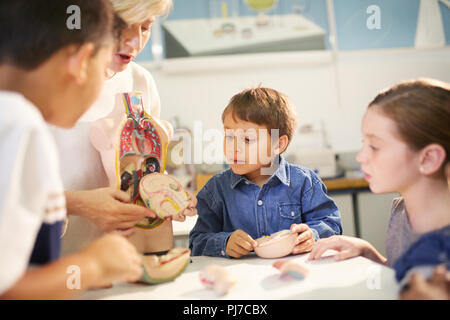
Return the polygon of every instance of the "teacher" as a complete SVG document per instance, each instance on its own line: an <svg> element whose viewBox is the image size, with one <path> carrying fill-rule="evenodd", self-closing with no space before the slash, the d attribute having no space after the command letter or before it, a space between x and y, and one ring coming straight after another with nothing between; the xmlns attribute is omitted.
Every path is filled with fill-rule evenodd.
<svg viewBox="0 0 450 320"><path fill-rule="evenodd" d="M102 120L113 115L123 112L122 92L142 91L143 105L147 113L157 119L160 115L160 99L154 79L147 70L133 61L143 49L150 38L152 25L157 17L168 14L172 6L172 0L110 0L118 17L117 22L119 33L116 50L106 74L107 78L98 99L82 117L74 128L68 130L50 127L56 141L61 162L61 174L65 190L68 219L68 225L62 243L62 255L76 252L106 232L120 230L123 235L130 237L136 232L135 224L146 217L156 218L156 214L152 210L131 203L130 195L113 187L106 173L101 155L91 142L90 135ZM158 241L151 241L150 252L165 252L173 246L173 235L172 222L166 219L160 226L151 230L152 238ZM195 215L196 198L193 198L189 211L186 215ZM170 133L174 131L168 122L163 122Z"/></svg>

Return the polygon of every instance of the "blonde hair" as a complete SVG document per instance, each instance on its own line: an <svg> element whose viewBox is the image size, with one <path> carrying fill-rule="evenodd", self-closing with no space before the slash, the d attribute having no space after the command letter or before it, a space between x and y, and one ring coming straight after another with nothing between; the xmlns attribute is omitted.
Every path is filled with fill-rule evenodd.
<svg viewBox="0 0 450 320"><path fill-rule="evenodd" d="M128 24L141 23L153 16L163 16L168 15L171 9L173 4L173 0L110 0L113 6L115 12Z"/></svg>

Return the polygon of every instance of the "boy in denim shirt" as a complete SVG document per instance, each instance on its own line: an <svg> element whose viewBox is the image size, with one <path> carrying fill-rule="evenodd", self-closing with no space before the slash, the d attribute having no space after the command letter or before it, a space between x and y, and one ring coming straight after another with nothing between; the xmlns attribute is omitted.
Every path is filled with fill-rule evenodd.
<svg viewBox="0 0 450 320"><path fill-rule="evenodd" d="M238 258L249 253L256 245L255 239L285 229L299 233L296 243L292 253L297 254L311 251L316 240L342 233L339 210L332 199L327 196L326 188L318 176L311 170L300 166L289 164L281 154L285 151L294 133L296 124L296 115L286 96L272 89L264 88L247 89L234 96L221 115L225 130L224 153L231 168L215 175L198 193L198 220L191 232L189 239L192 255L206 255Z"/></svg>

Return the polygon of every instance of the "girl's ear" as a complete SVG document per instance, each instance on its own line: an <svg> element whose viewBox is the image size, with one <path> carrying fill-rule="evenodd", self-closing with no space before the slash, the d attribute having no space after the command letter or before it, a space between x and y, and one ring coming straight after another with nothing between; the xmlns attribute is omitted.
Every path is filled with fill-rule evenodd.
<svg viewBox="0 0 450 320"><path fill-rule="evenodd" d="M69 58L68 56L68 71L70 76L75 80L78 85L84 84L87 78L88 74L88 70L89 60L93 54L94 48L93 43L85 43L80 46L70 46L68 49Z"/></svg>
<svg viewBox="0 0 450 320"><path fill-rule="evenodd" d="M431 175L439 171L444 164L446 157L446 152L444 148L439 144L434 143L429 145L422 149L421 153L420 162L420 166L419 170L421 174L427 175Z"/></svg>
<svg viewBox="0 0 450 320"><path fill-rule="evenodd" d="M288 146L289 140L287 136L288 135L284 135L280 137L279 136L278 142L275 144L274 149L274 153L278 155L284 152Z"/></svg>

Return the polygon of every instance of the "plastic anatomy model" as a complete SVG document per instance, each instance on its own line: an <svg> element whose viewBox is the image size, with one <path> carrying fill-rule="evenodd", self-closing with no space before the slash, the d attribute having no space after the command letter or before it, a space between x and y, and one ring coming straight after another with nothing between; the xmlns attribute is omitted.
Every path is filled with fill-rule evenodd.
<svg viewBox="0 0 450 320"><path fill-rule="evenodd" d="M202 284L208 289L212 289L220 295L226 295L234 284L237 282L234 280L226 269L218 265L208 265L202 269L199 273L199 277Z"/></svg>
<svg viewBox="0 0 450 320"><path fill-rule="evenodd" d="M169 136L167 131L158 120L147 115L142 105L142 97L136 92L123 94L126 116L119 128L119 141L116 146L116 168L117 186L123 191L129 192L133 202L138 204L145 205L140 196L139 187L141 179L148 174L155 173L164 172L164 167L167 147L169 140ZM146 218L137 224L139 227L148 228L154 227L161 223L162 219L150 219Z"/></svg>
<svg viewBox="0 0 450 320"><path fill-rule="evenodd" d="M140 280L142 282L152 284L156 284L173 280L181 274L189 263L190 259L190 250L183 248L170 249L167 254L162 256L152 255L144 256L143 267L143 274Z"/></svg>
<svg viewBox="0 0 450 320"><path fill-rule="evenodd" d="M145 176L140 180L139 191L140 195L146 206L156 212L159 218L163 218L170 217L183 219L182 213L188 206L190 202L190 197L184 190L179 182L175 179L167 175L156 172Z"/></svg>
<svg viewBox="0 0 450 320"><path fill-rule="evenodd" d="M278 260L273 263L273 267L274 267L280 271L282 276L286 276L287 275L299 280L303 280L308 274L309 272L307 268L298 263L286 260Z"/></svg>
<svg viewBox="0 0 450 320"><path fill-rule="evenodd" d="M158 218L144 218L136 224L136 230L129 238L140 253L145 254L168 251L167 255L161 257L153 256L145 257L144 261L145 273L141 281L150 283L168 281L178 274L184 269L185 265L177 262L185 259L185 255L190 256L189 249L171 249L173 245L173 233L170 219L184 221L183 211L188 205L191 199L189 195L173 177L163 174L166 162L167 147L172 134L172 129L169 123L152 117L147 114L143 106L142 94L138 91L122 93L124 111L116 109L107 117L94 124L91 130L91 141L95 148L100 152L105 171L112 186L114 178L116 187L121 190L129 193L133 203L144 206L148 206L157 213ZM167 256L174 260L166 262ZM184 253L177 258L180 252Z"/></svg>
<svg viewBox="0 0 450 320"><path fill-rule="evenodd" d="M159 219L145 218L136 225L142 228L152 228L158 226L164 218L185 219L180 213L189 206L190 197L177 180L167 175L163 174L166 161L167 146L170 139L166 127L157 119L147 115L142 105L142 99L139 92L123 93L126 114L126 118L119 128L119 139L116 150L116 167L117 187L129 193L133 202L150 208L156 212Z"/></svg>
<svg viewBox="0 0 450 320"><path fill-rule="evenodd" d="M262 258L278 258L286 256L290 254L295 246L295 242L298 234L286 229L272 234L270 236L266 236L256 239L257 245L254 250L257 255Z"/></svg>

